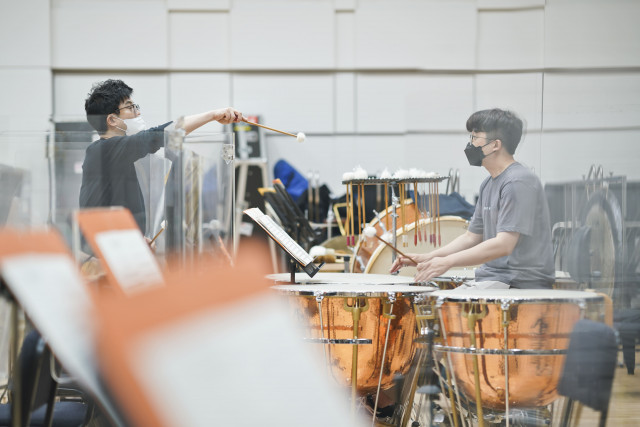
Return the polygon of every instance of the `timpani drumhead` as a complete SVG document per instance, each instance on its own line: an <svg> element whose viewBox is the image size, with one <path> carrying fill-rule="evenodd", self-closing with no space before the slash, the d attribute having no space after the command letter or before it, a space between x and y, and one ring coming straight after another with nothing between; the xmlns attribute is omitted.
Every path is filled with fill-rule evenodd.
<svg viewBox="0 0 640 427"><path fill-rule="evenodd" d="M326 273L320 272L310 278L306 273L295 273L295 282L300 284L307 283L331 283L354 284L387 285L406 284L415 283L411 277L404 277L386 274L370 274L348 273ZM270 280L273 280L276 284L285 283L290 283L290 273L279 273L277 274L271 274L266 277Z"/></svg>
<svg viewBox="0 0 640 427"><path fill-rule="evenodd" d="M385 297L391 294L400 295L404 297L413 296L420 294L431 293L438 289L432 286L404 284L385 285L373 284L351 283L306 283L304 284L288 284L274 285L271 288L281 293L293 295L317 295L343 297L374 297L376 298Z"/></svg>

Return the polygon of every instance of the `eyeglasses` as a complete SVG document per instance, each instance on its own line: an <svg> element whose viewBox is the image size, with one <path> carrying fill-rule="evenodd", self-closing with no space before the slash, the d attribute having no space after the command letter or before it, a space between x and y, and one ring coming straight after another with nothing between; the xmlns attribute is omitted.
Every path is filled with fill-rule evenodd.
<svg viewBox="0 0 640 427"><path fill-rule="evenodd" d="M133 112L139 112L140 110L140 106L137 104L132 104L116 109L115 112L119 112L121 110L125 109L129 109Z"/></svg>
<svg viewBox="0 0 640 427"><path fill-rule="evenodd" d="M470 140L472 143L475 142L476 139L481 139L490 140L490 138L486 137L477 136L472 134L469 134Z"/></svg>

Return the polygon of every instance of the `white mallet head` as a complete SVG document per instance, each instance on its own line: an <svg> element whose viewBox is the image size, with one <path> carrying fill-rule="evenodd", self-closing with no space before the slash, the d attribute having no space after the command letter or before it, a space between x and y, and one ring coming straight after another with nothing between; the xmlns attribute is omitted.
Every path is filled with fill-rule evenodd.
<svg viewBox="0 0 640 427"><path fill-rule="evenodd" d="M363 231L364 236L368 238L371 238L377 235L377 230L372 226L366 226Z"/></svg>
<svg viewBox="0 0 640 427"><path fill-rule="evenodd" d="M298 132L296 138L298 140L296 141L301 143L305 141L306 137L306 135L304 133L300 132Z"/></svg>

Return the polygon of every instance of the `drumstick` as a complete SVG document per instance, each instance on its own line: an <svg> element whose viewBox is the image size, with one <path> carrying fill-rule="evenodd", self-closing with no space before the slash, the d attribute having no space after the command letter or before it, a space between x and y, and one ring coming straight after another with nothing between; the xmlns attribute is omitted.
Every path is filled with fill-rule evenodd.
<svg viewBox="0 0 640 427"><path fill-rule="evenodd" d="M388 194L388 182L384 182L385 196L385 214L386 228L388 231L390 227L389 223L390 211L389 213Z"/></svg>
<svg viewBox="0 0 640 427"><path fill-rule="evenodd" d="M300 132L296 135L288 132L283 131L273 128L257 123L251 122L246 120L242 120L243 122L260 127L266 129L296 138L298 142L304 142L306 138L306 136L304 133Z"/></svg>
<svg viewBox="0 0 640 427"><path fill-rule="evenodd" d="M153 237L149 243L150 246L160 235L165 229L166 225L166 220L163 220L161 224L161 228L154 237Z"/></svg>
<svg viewBox="0 0 640 427"><path fill-rule="evenodd" d="M365 223L366 224L367 221L366 216L366 201L365 184L363 183L361 183L362 191L362 218L363 222L362 224L363 228Z"/></svg>
<svg viewBox="0 0 640 427"><path fill-rule="evenodd" d="M375 227L367 226L364 231L365 236L370 237L374 237L376 238L394 251L398 254L408 259L417 265L419 263L415 259L407 255L400 250L396 248L385 240L378 236Z"/></svg>
<svg viewBox="0 0 640 427"><path fill-rule="evenodd" d="M418 190L418 184L415 180L413 184L414 188L415 211L414 220L415 221L414 228L414 246L417 246L418 242L419 215Z"/></svg>
<svg viewBox="0 0 640 427"><path fill-rule="evenodd" d="M355 208L354 203L354 192L353 185L351 182L350 187L350 197L351 205L350 203L351 214L350 229L351 241L351 245L355 247L355 232L354 221L355 217L354 208Z"/></svg>
<svg viewBox="0 0 640 427"><path fill-rule="evenodd" d="M436 184L436 190L438 219L438 246L441 246L441 235L440 220L439 201L439 180Z"/></svg>
<svg viewBox="0 0 640 427"><path fill-rule="evenodd" d="M218 236L218 240L221 250L226 257L232 267L234 266L234 263L232 258L226 248L220 236Z"/></svg>
<svg viewBox="0 0 640 427"><path fill-rule="evenodd" d="M350 221L350 210L349 189L349 185L347 182L346 186L346 190L345 197L346 204L345 225L345 233L347 245L348 247L350 244L350 236L349 238L350 229L349 225Z"/></svg>

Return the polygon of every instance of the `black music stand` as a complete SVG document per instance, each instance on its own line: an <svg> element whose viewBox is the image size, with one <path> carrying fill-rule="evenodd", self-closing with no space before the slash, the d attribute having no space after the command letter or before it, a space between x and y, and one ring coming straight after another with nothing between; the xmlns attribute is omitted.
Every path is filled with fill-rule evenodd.
<svg viewBox="0 0 640 427"><path fill-rule="evenodd" d="M296 236L296 241L303 247L308 248L320 241L320 235L312 228L310 223L286 190L280 180L275 180L273 184L274 192L265 192L264 196L267 202L273 207L274 211L291 236Z"/></svg>
<svg viewBox="0 0 640 427"><path fill-rule="evenodd" d="M295 283L295 273L298 266L312 278L319 270L323 263L318 266L314 264L313 259L296 241L268 216L263 213L259 208L252 208L242 211L246 214L262 227L267 234L285 251L290 259L290 263L291 283Z"/></svg>

